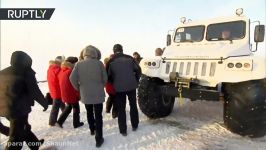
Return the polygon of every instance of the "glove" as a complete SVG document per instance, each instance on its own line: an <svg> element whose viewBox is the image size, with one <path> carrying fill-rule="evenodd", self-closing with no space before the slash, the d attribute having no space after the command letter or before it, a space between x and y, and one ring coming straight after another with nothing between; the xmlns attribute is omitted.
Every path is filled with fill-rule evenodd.
<svg viewBox="0 0 266 150"><path fill-rule="evenodd" d="M43 110L44 113L48 108L48 105L46 105Z"/></svg>

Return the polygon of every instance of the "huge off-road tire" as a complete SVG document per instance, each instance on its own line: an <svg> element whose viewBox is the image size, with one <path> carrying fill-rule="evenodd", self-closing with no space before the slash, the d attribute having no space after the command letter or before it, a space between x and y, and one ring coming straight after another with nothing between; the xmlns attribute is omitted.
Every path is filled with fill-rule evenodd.
<svg viewBox="0 0 266 150"><path fill-rule="evenodd" d="M261 80L256 80L248 81L237 83L229 83L223 84L223 89L225 101L224 104L224 123L227 128L231 131L238 134L245 136L254 137L260 137L266 135L266 79Z"/></svg>
<svg viewBox="0 0 266 150"><path fill-rule="evenodd" d="M139 107L141 110L147 117L152 118L159 118L168 116L172 111L173 109L175 98L176 97L171 97L163 95L160 90L160 86L165 84L164 83L162 80L155 78L150 78L146 76L142 76L138 90L138 101Z"/></svg>

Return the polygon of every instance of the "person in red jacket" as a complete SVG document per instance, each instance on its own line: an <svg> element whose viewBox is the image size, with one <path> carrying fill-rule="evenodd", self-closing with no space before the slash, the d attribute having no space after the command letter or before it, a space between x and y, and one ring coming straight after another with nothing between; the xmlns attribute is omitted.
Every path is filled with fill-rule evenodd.
<svg viewBox="0 0 266 150"><path fill-rule="evenodd" d="M57 121L58 113L59 113L59 109L60 107L62 112L63 111L65 106L61 99L61 95L59 83L58 76L59 73L61 68L60 66L63 59L62 56L57 56L55 60L56 61L50 61L49 64L50 64L47 72L47 78L49 89L50 94L53 100L52 108L50 114L49 120L49 124L50 126L54 126Z"/></svg>
<svg viewBox="0 0 266 150"><path fill-rule="evenodd" d="M109 96L106 102L106 113L110 113L110 112L112 108L112 118L116 118L117 116L117 109L115 103L115 94L116 94L113 84L109 82L107 82L105 86L106 92L107 92ZM108 63L108 62L113 55L111 55L111 56L104 59L104 61L105 67Z"/></svg>
<svg viewBox="0 0 266 150"><path fill-rule="evenodd" d="M80 95L78 91L74 89L69 79L69 77L71 73L75 63L79 60L78 59L77 57L68 57L61 65L61 70L58 76L62 100L67 104L64 110L60 116L56 124L56 126L63 128L63 124L71 112L71 111L73 107L73 124L74 128L77 128L84 125L84 123L82 122L80 122L80 115L79 117L80 110L79 103Z"/></svg>

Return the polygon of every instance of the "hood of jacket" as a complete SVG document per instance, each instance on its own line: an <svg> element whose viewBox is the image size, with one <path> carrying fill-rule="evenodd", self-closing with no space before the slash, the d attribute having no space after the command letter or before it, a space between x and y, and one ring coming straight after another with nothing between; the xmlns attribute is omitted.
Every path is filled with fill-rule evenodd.
<svg viewBox="0 0 266 150"><path fill-rule="evenodd" d="M57 61L51 60L49 61L49 65L56 65L60 66L61 63Z"/></svg>
<svg viewBox="0 0 266 150"><path fill-rule="evenodd" d="M71 63L67 61L63 61L65 62L62 62L61 67L61 69L66 68L74 69L72 68L74 68L74 64Z"/></svg>
<svg viewBox="0 0 266 150"><path fill-rule="evenodd" d="M26 53L22 51L16 51L12 53L11 60L11 66L17 67L20 68L31 68L32 64L32 60L30 56Z"/></svg>

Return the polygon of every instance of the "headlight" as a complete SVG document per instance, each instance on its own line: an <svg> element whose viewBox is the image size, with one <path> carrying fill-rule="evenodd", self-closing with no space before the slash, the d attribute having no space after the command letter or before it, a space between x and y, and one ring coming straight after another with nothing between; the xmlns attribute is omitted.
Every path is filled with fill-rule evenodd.
<svg viewBox="0 0 266 150"><path fill-rule="evenodd" d="M147 66L148 64L148 62L144 62L144 65Z"/></svg>
<svg viewBox="0 0 266 150"><path fill-rule="evenodd" d="M162 60L149 60L145 61L145 59L143 63L144 67L153 68L159 68L160 66L160 61Z"/></svg>
<svg viewBox="0 0 266 150"><path fill-rule="evenodd" d="M242 63L236 63L235 67L236 65L236 68L241 68L243 66Z"/></svg>
<svg viewBox="0 0 266 150"><path fill-rule="evenodd" d="M156 66L156 62L152 62L152 66Z"/></svg>
<svg viewBox="0 0 266 150"><path fill-rule="evenodd" d="M234 64L233 63L229 63L227 64L228 68L233 68L234 66Z"/></svg>
<svg viewBox="0 0 266 150"><path fill-rule="evenodd" d="M239 8L236 10L236 14L239 16L243 14L243 8Z"/></svg>
<svg viewBox="0 0 266 150"><path fill-rule="evenodd" d="M250 68L251 66L251 64L249 63L244 63L244 68Z"/></svg>
<svg viewBox="0 0 266 150"><path fill-rule="evenodd" d="M227 65L225 66L226 70L234 71L232 70L237 71L252 71L253 61L252 59L248 59L246 60L230 60L225 63Z"/></svg>

